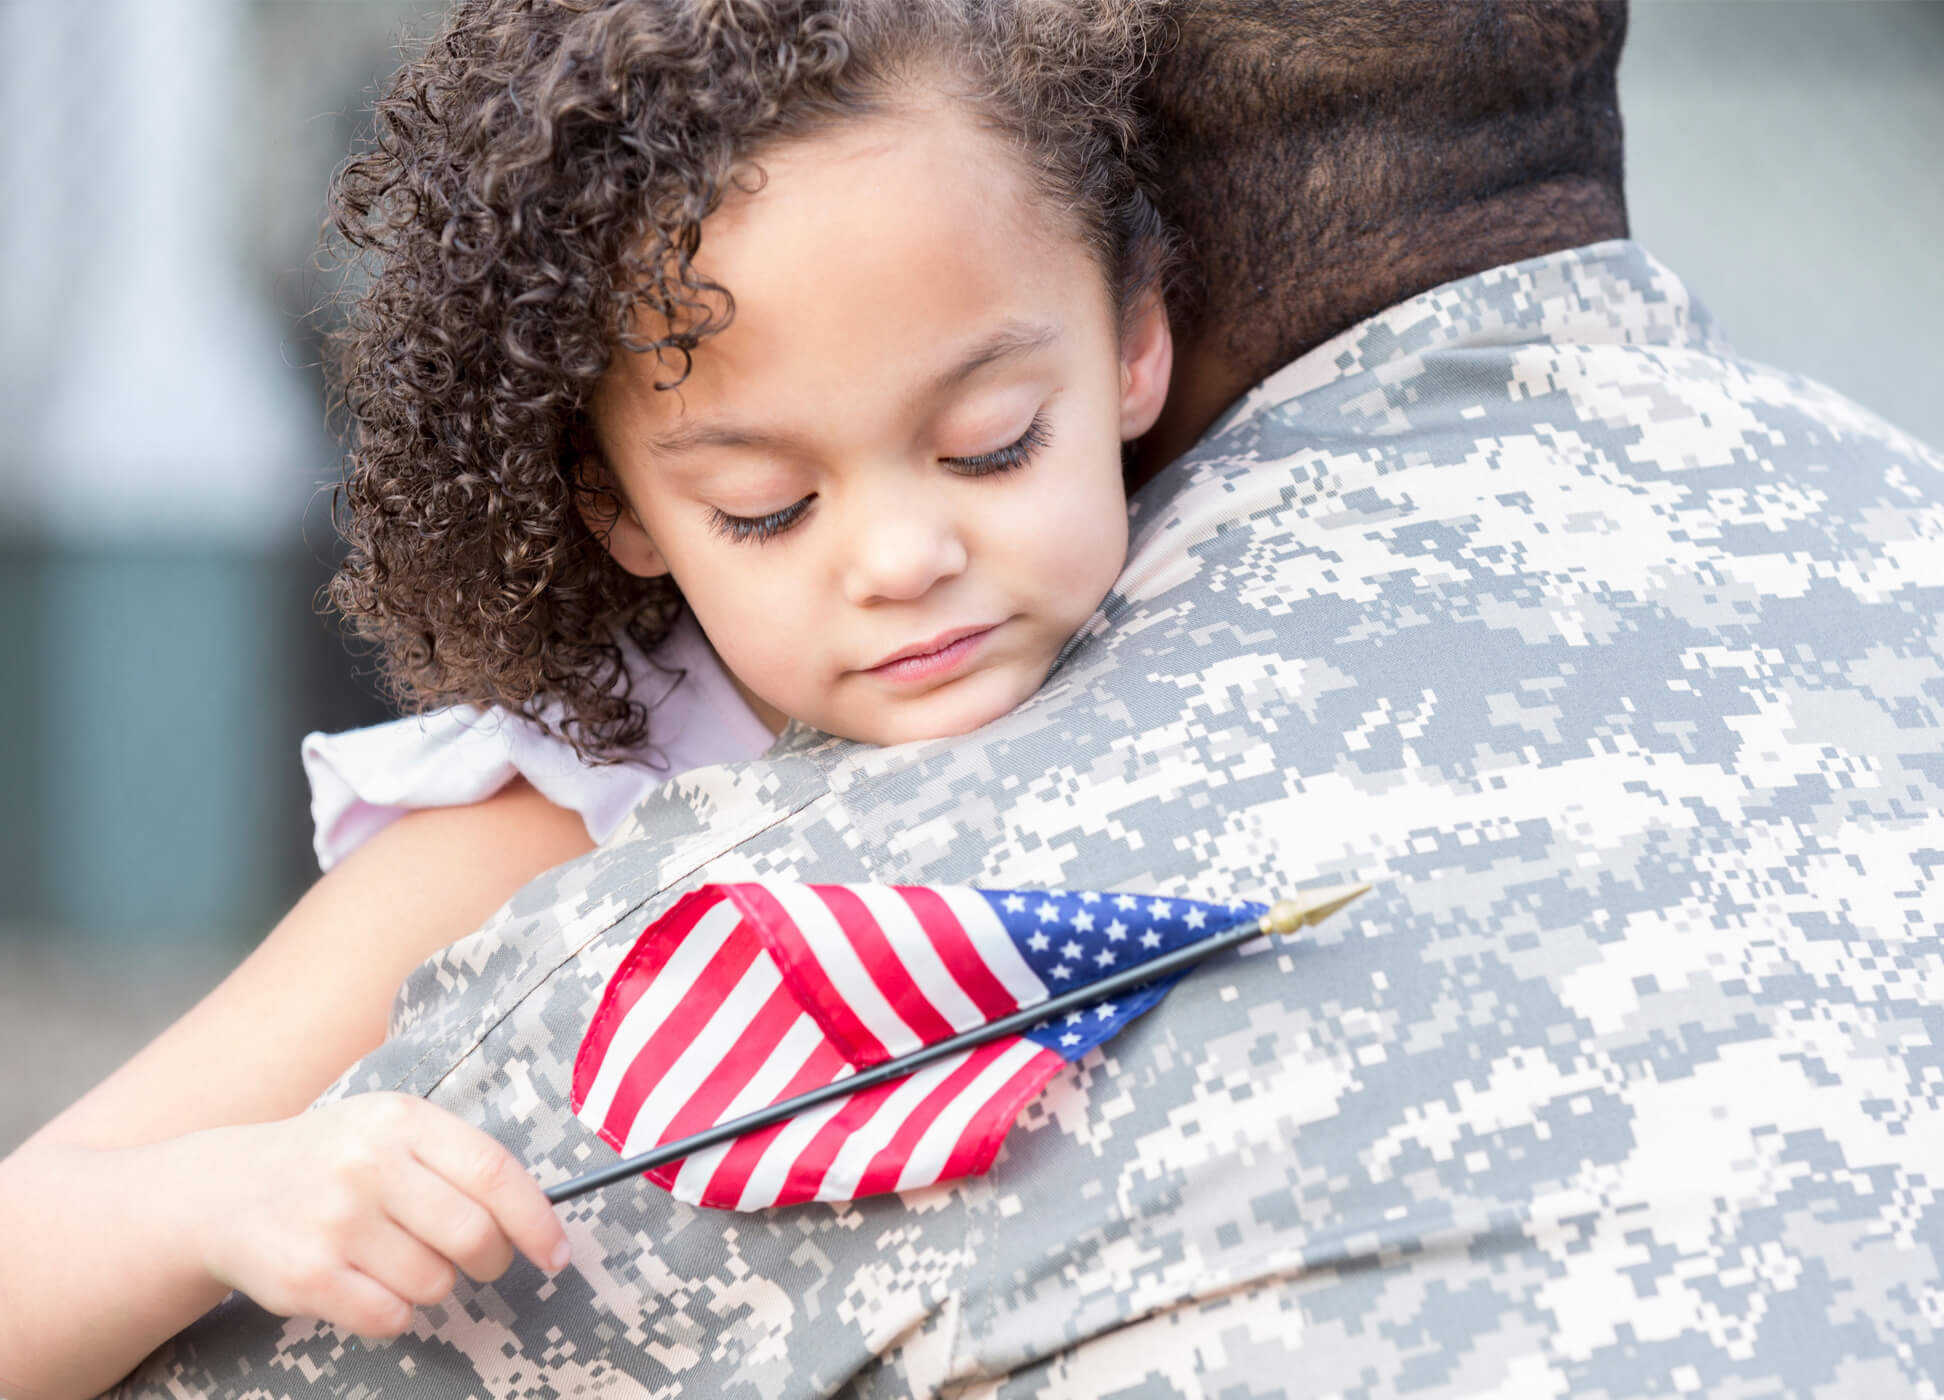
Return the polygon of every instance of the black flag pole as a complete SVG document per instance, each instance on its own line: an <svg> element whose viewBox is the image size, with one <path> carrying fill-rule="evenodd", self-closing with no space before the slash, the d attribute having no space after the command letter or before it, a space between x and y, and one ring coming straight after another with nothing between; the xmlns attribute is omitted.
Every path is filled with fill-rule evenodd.
<svg viewBox="0 0 1944 1400"><path fill-rule="evenodd" d="M1222 951L1269 934L1287 935L1327 918L1369 890L1367 883L1308 891L1274 903L1264 915L1219 930L1198 941L1057 996L807 1092L547 1188L544 1195L556 1204L790 1119L818 1105L904 1077L931 1062L1032 1027L1069 1010L1089 1006L1198 963Z"/></svg>

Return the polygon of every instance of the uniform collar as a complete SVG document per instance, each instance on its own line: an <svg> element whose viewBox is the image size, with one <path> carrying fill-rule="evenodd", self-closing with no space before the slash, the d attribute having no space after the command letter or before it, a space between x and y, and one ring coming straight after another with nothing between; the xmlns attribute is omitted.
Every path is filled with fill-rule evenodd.
<svg viewBox="0 0 1944 1400"><path fill-rule="evenodd" d="M1415 377L1426 357L1444 351L1545 344L1655 346L1690 349L1721 348L1713 318L1673 272L1631 240L1610 240L1501 266L1436 287L1360 323L1271 374L1230 407L1186 456L1193 458L1268 407L1301 413L1301 400L1356 376L1369 375L1382 386Z"/></svg>

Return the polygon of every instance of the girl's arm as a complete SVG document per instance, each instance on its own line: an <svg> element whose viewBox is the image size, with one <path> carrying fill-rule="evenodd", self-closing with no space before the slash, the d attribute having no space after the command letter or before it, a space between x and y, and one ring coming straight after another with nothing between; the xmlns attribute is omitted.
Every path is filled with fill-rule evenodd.
<svg viewBox="0 0 1944 1400"><path fill-rule="evenodd" d="M519 780L481 804L412 813L383 829L317 883L232 974L170 1028L0 1163L0 1390L14 1400L98 1393L238 1285L272 1310L314 1312L371 1334L404 1330L410 1306L377 1280L407 1278L415 1301L432 1302L451 1287L450 1259L495 1277L516 1246L547 1268L566 1239L533 1179L487 1135L423 1101L400 1095L359 1095L306 1115L313 1098L384 1037L391 999L411 968L472 929L532 876L592 848L579 820Z"/></svg>

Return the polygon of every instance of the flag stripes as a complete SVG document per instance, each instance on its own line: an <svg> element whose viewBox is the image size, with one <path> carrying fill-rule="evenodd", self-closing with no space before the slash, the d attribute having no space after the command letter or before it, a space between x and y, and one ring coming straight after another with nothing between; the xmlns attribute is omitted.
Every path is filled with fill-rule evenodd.
<svg viewBox="0 0 1944 1400"><path fill-rule="evenodd" d="M576 1060L574 1095L577 1112L590 1121L605 1121L621 1083L642 1060L646 1043L662 1026L703 967L741 926L736 910L700 891L685 898L671 912L659 938L639 942L608 990L622 993L612 1005L605 999ZM583 1086L582 1074L592 1074L592 1083ZM620 1116L632 1120L631 1109Z"/></svg>
<svg viewBox="0 0 1944 1400"><path fill-rule="evenodd" d="M1023 978L1016 978L1014 991L981 956L973 937L939 890L919 887L897 889L896 894L917 920L924 939L953 971L954 980L987 1021L1001 1017L1017 1007L1045 998L1043 985L1034 990L1037 980L1027 968Z"/></svg>

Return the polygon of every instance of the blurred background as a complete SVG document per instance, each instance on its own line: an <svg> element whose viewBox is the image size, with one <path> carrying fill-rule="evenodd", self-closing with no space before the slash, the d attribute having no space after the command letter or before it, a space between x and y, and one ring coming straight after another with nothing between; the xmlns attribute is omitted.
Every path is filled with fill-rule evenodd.
<svg viewBox="0 0 1944 1400"><path fill-rule="evenodd" d="M352 653L315 599L337 556L328 500L339 451L324 427L318 345L335 283L314 257L328 174L368 129L367 107L408 33L425 33L437 0L0 0L0 521L0 1152L4 1152L167 1024L235 964L315 876L299 738L386 718L366 659ZM1622 80L1633 232L1706 300L1743 353L1823 379L1930 442L1944 445L1944 256L1944 2L1913 0L1636 0Z"/></svg>

